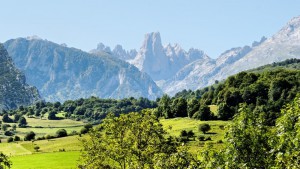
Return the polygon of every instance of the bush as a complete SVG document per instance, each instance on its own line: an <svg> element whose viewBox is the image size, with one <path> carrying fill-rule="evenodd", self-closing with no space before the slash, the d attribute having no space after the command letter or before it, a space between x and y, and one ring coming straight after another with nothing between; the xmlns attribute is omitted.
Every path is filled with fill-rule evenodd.
<svg viewBox="0 0 300 169"><path fill-rule="evenodd" d="M25 141L30 141L35 139L35 133L32 131L31 131L25 135L24 140Z"/></svg>
<svg viewBox="0 0 300 169"><path fill-rule="evenodd" d="M74 130L69 134L70 136L77 135L78 135L78 132Z"/></svg>
<svg viewBox="0 0 300 169"><path fill-rule="evenodd" d="M87 128L83 128L80 130L80 134L84 134L88 133L88 129Z"/></svg>
<svg viewBox="0 0 300 169"><path fill-rule="evenodd" d="M34 146L35 151L38 152L40 148L40 147L36 145L37 146Z"/></svg>
<svg viewBox="0 0 300 169"><path fill-rule="evenodd" d="M199 130L200 131L204 133L202 134L204 134L211 129L210 125L206 123L202 124L200 124L198 128Z"/></svg>
<svg viewBox="0 0 300 169"><path fill-rule="evenodd" d="M39 137L35 140L45 140L45 137L43 135L42 137Z"/></svg>
<svg viewBox="0 0 300 169"><path fill-rule="evenodd" d="M67 131L64 129L59 129L56 133L56 137L63 137L67 136Z"/></svg>
<svg viewBox="0 0 300 169"><path fill-rule="evenodd" d="M206 140L207 141L211 141L212 140L211 137L207 137Z"/></svg>
<svg viewBox="0 0 300 169"><path fill-rule="evenodd" d="M188 134L186 130L182 130L180 134L180 137L184 137L188 136Z"/></svg>
<svg viewBox="0 0 300 169"><path fill-rule="evenodd" d="M50 139L54 138L54 136L52 136L48 134L44 136L46 140L47 138L47 140Z"/></svg>
<svg viewBox="0 0 300 169"><path fill-rule="evenodd" d="M13 136L15 134L13 132L9 131L5 131L4 134L6 136Z"/></svg>
<svg viewBox="0 0 300 169"><path fill-rule="evenodd" d="M205 141L205 136L198 136L198 140L201 141Z"/></svg>
<svg viewBox="0 0 300 169"><path fill-rule="evenodd" d="M220 144L224 142L222 140L218 140L218 141L216 142Z"/></svg>
<svg viewBox="0 0 300 169"><path fill-rule="evenodd" d="M20 137L16 135L15 137L14 135L14 141L20 141L22 139Z"/></svg>
<svg viewBox="0 0 300 169"><path fill-rule="evenodd" d="M8 143L13 142L13 138L11 137L10 136L7 140Z"/></svg>

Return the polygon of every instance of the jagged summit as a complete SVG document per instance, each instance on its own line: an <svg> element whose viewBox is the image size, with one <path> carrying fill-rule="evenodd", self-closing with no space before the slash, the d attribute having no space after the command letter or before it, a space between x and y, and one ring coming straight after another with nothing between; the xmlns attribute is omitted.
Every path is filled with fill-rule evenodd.
<svg viewBox="0 0 300 169"><path fill-rule="evenodd" d="M161 40L160 33L158 32L151 32L153 33L146 34L145 37L143 44L141 48L141 50L145 50L145 49L155 55L156 53L154 52L159 52L163 50L163 48Z"/></svg>
<svg viewBox="0 0 300 169"><path fill-rule="evenodd" d="M173 76L182 68L186 65L198 59L210 59L203 51L196 49L190 49L187 53L179 44L175 43L173 46L169 43L163 47L161 37L159 32L153 32L145 35L145 40L144 38L143 44L140 50L135 58L128 62L138 67L142 71L148 73L155 81L166 80Z"/></svg>

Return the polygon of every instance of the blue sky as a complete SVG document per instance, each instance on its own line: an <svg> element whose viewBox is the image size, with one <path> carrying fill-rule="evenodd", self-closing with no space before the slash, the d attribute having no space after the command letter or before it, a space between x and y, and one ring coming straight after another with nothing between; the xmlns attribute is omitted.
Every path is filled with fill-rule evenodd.
<svg viewBox="0 0 300 169"><path fill-rule="evenodd" d="M160 31L163 44L172 43L170 44L178 43L186 50L192 47L200 49L207 53L210 57L215 58L228 49L239 46L250 45L255 40L259 41L262 36L270 37L288 22L293 17L300 15L300 1L294 0L184 0L72 0L8 0L10 1L0 0L1 4L0 17L1 15L0 42L4 42L9 39L34 35L38 35L42 38L58 43L65 43L69 46L78 48L87 51L95 48L98 43L102 42L107 45L113 47L117 44L121 44L125 49L140 48L146 33Z"/></svg>

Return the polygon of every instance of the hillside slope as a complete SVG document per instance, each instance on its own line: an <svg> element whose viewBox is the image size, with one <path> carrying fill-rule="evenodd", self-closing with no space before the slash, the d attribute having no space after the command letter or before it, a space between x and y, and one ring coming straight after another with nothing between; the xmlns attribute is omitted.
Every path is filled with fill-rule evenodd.
<svg viewBox="0 0 300 169"><path fill-rule="evenodd" d="M92 96L97 96L101 98L114 98L137 97L144 97L154 99L162 94L162 92L147 74L141 72L135 67L106 53L90 54L74 48L69 48L64 45L59 45L49 41L36 38L19 38L17 39L8 40L4 45L18 68L24 72L28 80L28 83L37 87L41 93L42 97L47 101L59 101L72 100L80 98L86 98Z"/></svg>
<svg viewBox="0 0 300 169"><path fill-rule="evenodd" d="M2 44L0 44L0 109L11 109L16 108L22 105L29 105L41 99L38 92L36 88L28 85L27 83L26 85L26 79L24 75L17 69L15 67L12 61L11 57L10 57Z"/></svg>

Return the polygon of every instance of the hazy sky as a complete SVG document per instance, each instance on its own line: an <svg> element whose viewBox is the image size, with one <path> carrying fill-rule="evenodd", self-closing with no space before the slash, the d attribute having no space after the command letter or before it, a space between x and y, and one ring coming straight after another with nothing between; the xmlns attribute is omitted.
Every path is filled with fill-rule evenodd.
<svg viewBox="0 0 300 169"><path fill-rule="evenodd" d="M113 47L117 44L121 44L126 49L140 49L145 33L159 31L161 34L163 44L172 43L170 44L178 43L186 50L192 47L200 49L207 53L211 57L215 58L228 49L239 46L250 45L255 40L259 41L262 36L270 37L288 22L293 17L300 15L300 1L296 0L181 0L0 0L0 14L1 18L0 35L0 42L4 42L9 39L34 35L38 35L42 38L58 43L65 43L69 46L88 51L96 47L100 41L107 45Z"/></svg>

